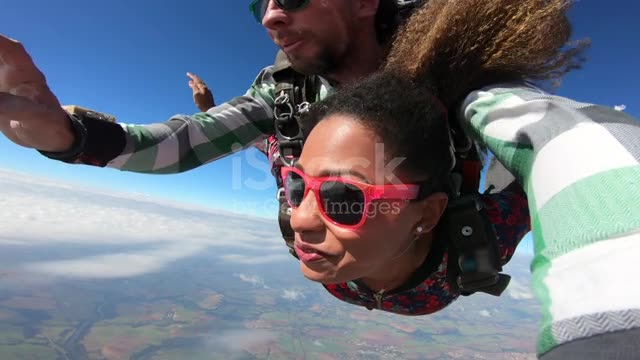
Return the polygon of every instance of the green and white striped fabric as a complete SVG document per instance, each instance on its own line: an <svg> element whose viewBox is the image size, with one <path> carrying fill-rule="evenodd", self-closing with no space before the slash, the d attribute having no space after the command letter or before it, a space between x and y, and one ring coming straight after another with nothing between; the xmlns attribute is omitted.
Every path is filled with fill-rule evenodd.
<svg viewBox="0 0 640 360"><path fill-rule="evenodd" d="M640 328L640 287L635 285L634 275L640 274L636 264L640 257L640 123L620 111L548 95L531 87L507 86L489 88L469 94L463 106L462 113L469 131L479 141L485 144L524 187L528 195L535 249L532 268L534 290L543 307L543 317L538 340L538 355L543 354L560 344L608 332Z"/></svg>

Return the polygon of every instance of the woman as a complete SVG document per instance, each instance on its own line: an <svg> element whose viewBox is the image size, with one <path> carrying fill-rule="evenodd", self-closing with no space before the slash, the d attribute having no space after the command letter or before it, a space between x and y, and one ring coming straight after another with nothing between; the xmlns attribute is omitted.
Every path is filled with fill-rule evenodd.
<svg viewBox="0 0 640 360"><path fill-rule="evenodd" d="M449 127L464 97L472 91L499 81L532 80L553 80L578 65L577 57L584 45L563 48L571 32L565 15L566 5L563 1L541 1L481 0L453 2L432 0L415 13L395 42L384 71L350 87L345 88L314 107L308 119L312 128L296 168L284 168L282 174L289 203L294 209L290 223L296 233L295 250L301 261L301 270L306 277L323 284L331 294L349 303L407 315L429 314L444 308L460 295L450 280L447 241L438 225L447 207L449 176L453 163L450 148ZM499 243L502 264L507 262L521 239L530 228L525 194L518 193L519 187L514 185L512 190L483 196ZM551 36L544 29L555 29Z"/></svg>
<svg viewBox="0 0 640 360"><path fill-rule="evenodd" d="M301 261L302 272L309 279L322 283L335 296L350 303L406 315L422 315L441 310L460 295L449 283L447 240L437 226L448 204L448 181L453 159L450 151L446 110L428 91L404 77L385 72L373 76L331 97L313 110L312 119L320 120L310 133L296 167L284 168L282 172L287 198L293 208L291 224L296 233L295 250ZM502 265L511 257L519 240L530 230L526 199L514 185L514 190L483 196L499 242ZM387 100L380 102L368 101L370 95ZM514 220L507 224L499 220L509 217ZM505 215L499 209L510 209Z"/></svg>

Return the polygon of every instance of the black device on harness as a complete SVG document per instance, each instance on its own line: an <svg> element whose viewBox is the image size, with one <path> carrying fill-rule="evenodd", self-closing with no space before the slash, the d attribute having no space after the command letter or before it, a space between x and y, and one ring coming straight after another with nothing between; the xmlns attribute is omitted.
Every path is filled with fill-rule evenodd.
<svg viewBox="0 0 640 360"><path fill-rule="evenodd" d="M458 289L461 295L467 296L479 291L498 296L505 290L510 281L510 275L499 273L502 269L496 236L488 221L484 205L478 194L467 194L450 200L443 221L449 241L449 269L457 269L449 275L449 282L452 287Z"/></svg>
<svg viewBox="0 0 640 360"><path fill-rule="evenodd" d="M496 296L500 296L510 282L510 276L501 273L502 269L497 238L488 218L484 204L479 194L480 180L482 165L478 149L475 144L462 130L459 122L454 120L449 123L451 139L454 150L456 164L451 173L451 182L448 206L442 219L442 224L445 228L448 235L449 263L449 269L456 270L448 274L450 286L459 291L461 295L467 296L479 291Z"/></svg>

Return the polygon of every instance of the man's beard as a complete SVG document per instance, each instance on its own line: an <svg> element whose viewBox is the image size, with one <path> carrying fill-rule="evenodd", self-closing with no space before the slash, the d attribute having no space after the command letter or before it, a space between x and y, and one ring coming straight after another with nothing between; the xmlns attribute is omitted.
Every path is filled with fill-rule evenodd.
<svg viewBox="0 0 640 360"><path fill-rule="evenodd" d="M340 57L335 54L331 49L325 49L317 55L314 59L302 59L286 54L291 64L293 69L300 73L307 75L313 75L326 76L332 74L340 67L341 63Z"/></svg>

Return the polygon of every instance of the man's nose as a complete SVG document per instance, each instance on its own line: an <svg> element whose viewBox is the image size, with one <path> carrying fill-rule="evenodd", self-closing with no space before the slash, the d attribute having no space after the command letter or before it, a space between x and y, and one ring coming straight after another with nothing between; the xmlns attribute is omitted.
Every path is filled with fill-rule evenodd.
<svg viewBox="0 0 640 360"><path fill-rule="evenodd" d="M262 21L263 26L268 29L275 29L287 25L292 21L288 13L277 6L274 1L269 1L267 8Z"/></svg>

